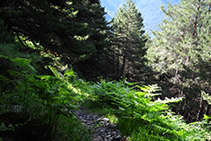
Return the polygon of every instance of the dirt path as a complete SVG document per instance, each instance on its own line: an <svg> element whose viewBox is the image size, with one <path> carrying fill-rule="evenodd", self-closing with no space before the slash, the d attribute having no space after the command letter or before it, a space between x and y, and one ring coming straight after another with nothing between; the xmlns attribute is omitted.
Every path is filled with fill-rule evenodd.
<svg viewBox="0 0 211 141"><path fill-rule="evenodd" d="M129 141L126 137L125 138L117 128L116 130L116 125L109 122L111 121L107 118L105 118L101 117L94 113L87 112L87 110L82 109L74 112L75 116L84 124L84 126L90 129L92 134L91 133L92 141Z"/></svg>

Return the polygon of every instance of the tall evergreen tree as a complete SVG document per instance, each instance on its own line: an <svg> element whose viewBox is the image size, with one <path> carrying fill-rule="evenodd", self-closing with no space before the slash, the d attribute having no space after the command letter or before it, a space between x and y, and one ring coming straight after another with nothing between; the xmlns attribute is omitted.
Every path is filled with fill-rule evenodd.
<svg viewBox="0 0 211 141"><path fill-rule="evenodd" d="M147 52L147 57L149 61L149 65L153 67L156 71L167 74L171 76L170 82L176 84L181 91L180 90L180 95L184 93L183 89L195 89L191 92L185 93L186 99L184 99L192 102L193 104L192 98L200 96L200 89L209 90L211 82L210 72L209 68L211 59L211 47L210 49L211 42L210 38L211 20L211 0L182 0L179 5L174 5L168 4L168 5L166 10L162 5L161 10L165 13L166 17L159 26L162 31L153 31L154 37L153 42L149 48ZM191 105L196 107L200 105L198 105Z"/></svg>
<svg viewBox="0 0 211 141"><path fill-rule="evenodd" d="M0 16L3 21L7 24L9 29L13 31L18 37L21 36L28 40L30 40L33 42L38 42L47 50L51 50L52 52L56 52L69 59L71 63L86 59L93 53L97 51L93 44L86 41L91 33L91 30L88 28L86 23L78 23L73 20L76 15L77 11L73 9L72 5L70 0L63 0L59 1L51 0L31 0L17 1L9 0L0 2L0 7L1 11Z"/></svg>
<svg viewBox="0 0 211 141"><path fill-rule="evenodd" d="M211 45L210 36L210 21L211 23L210 16L211 16L210 9L211 2L208 0L203 1L197 0L182 0L180 4L173 6L169 3L166 11L163 6L162 9L166 15L166 19L159 25L161 31L153 31L154 36L153 43L147 52L148 58L151 64L151 66L161 72L172 72L179 80L179 73L188 69L192 70L192 72L199 72L201 62L209 62L211 58L211 54L210 43ZM195 78L198 76L192 76Z"/></svg>
<svg viewBox="0 0 211 141"><path fill-rule="evenodd" d="M95 76L106 72L105 67L110 65L105 65L105 63L108 64L107 60L107 43L109 42L106 41L108 28L107 23L104 16L105 14L104 8L101 5L99 0L63 0L59 1L51 0L35 0L17 1L7 0L9 1L0 2L1 13L0 14L1 17L8 26L17 36L21 36L25 39L30 40L33 42L39 42L43 46L45 50L49 50L52 52L56 52L61 55L63 61L77 67L79 71L83 73L84 76L92 74L97 74L93 76Z"/></svg>
<svg viewBox="0 0 211 141"><path fill-rule="evenodd" d="M115 67L118 79L121 76L125 76L129 78L133 78L138 76L143 72L142 67L144 63L143 57L145 53L145 49L144 48L146 40L146 37L142 34L144 34L143 26L144 27L143 23L143 19L141 15L141 14L136 7L134 2L131 0L127 0L126 4L123 4L123 6L119 8L119 9L115 15L115 17L111 23L111 25L113 29L113 40L112 38L113 48L116 55L116 62Z"/></svg>
<svg viewBox="0 0 211 141"><path fill-rule="evenodd" d="M193 66L195 63L199 63L199 58L207 59L210 58L210 50L202 43L209 44L209 40L207 38L209 34L210 28L210 1L208 0L203 1L193 0L182 0L180 4L173 6L169 3L166 11L163 6L162 9L166 15L166 19L164 19L159 27L162 31L161 32L157 31L152 31L155 37L153 41L154 41L152 47L148 50L149 60L154 63L152 65L160 71L165 72L169 70L173 70L178 71L184 70L184 67L195 67Z"/></svg>
<svg viewBox="0 0 211 141"><path fill-rule="evenodd" d="M105 19L105 11L101 4L99 0L73 0L73 4L71 5L75 8L74 9L78 10L77 16L78 17L74 18L75 22L82 23L87 23L87 27L91 30L89 39L87 39L87 41L95 46L96 50L89 59L80 62L75 65L78 67L84 76L92 77L96 77L100 75L104 76L109 72L108 70L109 66L108 57L108 42L107 40L109 27L107 22Z"/></svg>

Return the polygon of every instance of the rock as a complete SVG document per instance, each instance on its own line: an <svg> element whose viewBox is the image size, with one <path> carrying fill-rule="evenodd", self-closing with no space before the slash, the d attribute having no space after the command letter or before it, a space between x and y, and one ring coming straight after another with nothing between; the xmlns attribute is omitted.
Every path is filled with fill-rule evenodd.
<svg viewBox="0 0 211 141"><path fill-rule="evenodd" d="M104 141L112 141L112 139L111 135L109 135L105 137Z"/></svg>
<svg viewBox="0 0 211 141"><path fill-rule="evenodd" d="M97 136L93 138L93 141L103 141L103 138L101 136Z"/></svg>
<svg viewBox="0 0 211 141"><path fill-rule="evenodd" d="M84 117L80 116L79 119L82 119Z"/></svg>
<svg viewBox="0 0 211 141"><path fill-rule="evenodd" d="M123 138L123 137L118 129L116 129L116 124L112 124L108 118L104 118L100 117L97 115L88 114L84 112L79 110L74 110L76 111L71 111L82 123L85 127L91 129L92 135L91 133L92 141L129 141L125 138Z"/></svg>
<svg viewBox="0 0 211 141"><path fill-rule="evenodd" d="M117 125L113 124L108 125L111 127L109 128L116 128L116 126Z"/></svg>
<svg viewBox="0 0 211 141"><path fill-rule="evenodd" d="M94 124L92 123L94 122L89 121L85 124L90 125Z"/></svg>
<svg viewBox="0 0 211 141"><path fill-rule="evenodd" d="M117 135L115 138L116 140L120 139L119 140L123 137L121 135Z"/></svg>
<svg viewBox="0 0 211 141"><path fill-rule="evenodd" d="M118 133L115 131L111 133L113 134L111 135L114 135Z"/></svg>
<svg viewBox="0 0 211 141"><path fill-rule="evenodd" d="M103 117L102 122L106 123L110 123L110 120L108 118L104 118Z"/></svg>
<svg viewBox="0 0 211 141"><path fill-rule="evenodd" d="M99 131L103 133L104 133L106 129L105 130L104 128Z"/></svg>

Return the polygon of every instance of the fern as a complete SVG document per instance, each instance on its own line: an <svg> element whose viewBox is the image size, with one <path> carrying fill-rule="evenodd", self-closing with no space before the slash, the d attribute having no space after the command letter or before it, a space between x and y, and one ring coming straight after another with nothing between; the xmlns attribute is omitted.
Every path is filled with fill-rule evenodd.
<svg viewBox="0 0 211 141"><path fill-rule="evenodd" d="M117 126L123 134L129 135L133 140L153 140L179 141L188 140L186 141L199 140L203 140L205 133L209 133L205 130L202 130L202 127L196 128L184 122L183 117L179 115L175 115L170 109L168 103L177 102L182 100L182 98L172 98L170 99L166 98L163 100L160 99L154 100L153 97L161 94L157 93L161 89L155 85L147 86L134 86L134 84L130 84L124 80L120 82L113 81L107 82L105 80L101 80L101 81L94 84L90 87L91 89L89 92L89 97L88 97L93 104L92 106L97 108L101 107L103 110L104 108L109 109L106 114L114 114L117 118ZM139 87L140 91L136 89Z"/></svg>
<svg viewBox="0 0 211 141"><path fill-rule="evenodd" d="M54 76L58 78L62 76L58 73L56 69L50 66L48 66L54 75Z"/></svg>
<svg viewBox="0 0 211 141"><path fill-rule="evenodd" d="M203 99L207 101L210 106L211 104L211 96L203 91L201 91L201 96L202 94Z"/></svg>

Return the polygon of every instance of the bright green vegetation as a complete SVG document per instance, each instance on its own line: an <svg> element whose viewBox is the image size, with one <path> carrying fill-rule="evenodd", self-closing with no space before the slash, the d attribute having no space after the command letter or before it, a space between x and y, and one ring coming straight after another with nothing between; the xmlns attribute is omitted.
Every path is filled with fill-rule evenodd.
<svg viewBox="0 0 211 141"><path fill-rule="evenodd" d="M73 87L74 85L78 86L79 82L74 82L76 78L74 72L71 70L67 70L62 78L53 67L58 59L50 54L45 57L39 55L39 50L28 49L25 53L25 47L17 41L11 39L11 33L4 32L2 38L9 38L8 42L0 43L0 58L1 62L0 89L0 123L1 121L0 130L0 137L6 140L12 139L17 140L40 140L54 138L60 140L89 140L89 133L69 111L69 109L77 109L82 98L77 87ZM52 73L52 75L39 75L39 69L45 70L44 66L39 65L42 59L48 59L52 62L46 65ZM33 44L29 47L34 48ZM33 50L33 54L29 52Z"/></svg>
<svg viewBox="0 0 211 141"><path fill-rule="evenodd" d="M176 95L185 96L184 103L182 106L184 108L175 108L177 112L187 114L183 114L189 122L197 121L202 118L204 114L210 115L210 106L207 102L203 102L202 97L203 92L207 93L211 92L210 86L211 82L210 73L210 68L211 52L210 48L211 42L210 38L211 28L211 13L210 0L206 0L202 1L198 0L182 0L180 4L174 5L168 4L166 9L161 5L161 10L165 13L165 17L159 27L162 31L152 31L154 37L148 45L147 55L146 56L148 60L148 65L155 71L162 75L164 78L158 79L166 81L160 85L167 90L165 91L172 91L164 96L169 96L169 93L172 93L172 95ZM192 113L189 115L195 115L197 116L188 119L188 113ZM200 108L203 106L205 108Z"/></svg>
<svg viewBox="0 0 211 141"><path fill-rule="evenodd" d="M136 8L132 0L127 0L127 3L120 8L109 27L104 18L105 13L98 0L66 0L62 1L46 0L24 0L22 1L7 1L0 2L0 140L30 140L87 141L91 140L90 131L74 116L73 111L82 107L109 118L113 122L117 124L117 128L121 131L123 135L128 136L135 141L203 141L211 139L210 128L211 121L210 112L210 62L210 1L189 0L182 0L180 4L173 6L169 4L167 9L162 8L167 17L160 26L161 31L153 31L155 37L151 40L144 33L141 14Z"/></svg>
<svg viewBox="0 0 211 141"><path fill-rule="evenodd" d="M201 140L210 139L210 132L207 128L203 128L207 123L206 121L193 123L191 124L186 124L182 117L183 116L175 115L170 109L168 103L177 102L182 99L170 99L166 98L165 100L156 99L155 97L159 95L156 91L161 90L156 85L148 86L143 86L141 87L132 83L129 83L126 81L117 82L113 81L106 82L105 80L101 80L101 81L95 84L90 86L90 93L87 100L88 105L92 108L97 109L106 116L110 118L113 122L117 123L117 126L123 134L128 135L134 140L150 140L154 141L165 140L169 141L176 140L174 141L185 140L183 141Z"/></svg>
<svg viewBox="0 0 211 141"><path fill-rule="evenodd" d="M25 70L33 70L26 59L8 58L2 56L1 58L10 61L15 60L13 63L21 68L17 70L10 71L10 77L13 77L13 80L2 76L1 81L5 88L14 87L9 89L1 89L1 117L5 122L1 122L1 131L5 132L11 130L9 134L13 134L12 130L18 132L17 134L29 126L32 128L31 131L42 130L36 133L40 138L45 134L60 140L89 140L89 131L84 129L84 128L74 117L68 110L76 109L80 106L79 102L87 106L92 109L103 109L105 115L112 115L115 120L117 127L121 130L123 134L128 135L134 140L192 140L200 140L207 139L210 137L208 128L204 128L207 123L206 121L194 123L195 124L186 124L183 120L181 116L175 115L171 111L166 103L181 101L178 99L155 100L154 97L161 94L153 93L160 90L156 85L139 87L134 83L130 83L126 81L119 81L121 82L112 81L106 82L105 80L92 84L87 83L76 79L74 72L67 70L63 78L51 67L50 67L55 76L43 75L34 75ZM14 114L19 120L9 119L7 118ZM35 128L39 124L39 129Z"/></svg>
<svg viewBox="0 0 211 141"><path fill-rule="evenodd" d="M110 37L111 43L111 49L113 50L114 54L114 69L116 73L116 79L118 79L123 76L125 77L129 75L128 79L138 81L145 73L144 68L145 70L144 64L146 59L143 58L146 53L145 43L147 39L146 35L144 35L145 31L142 29L144 28L142 15L141 14L136 7L134 2L131 0L127 0L126 4L119 8L113 19L111 23L112 31L112 36Z"/></svg>

